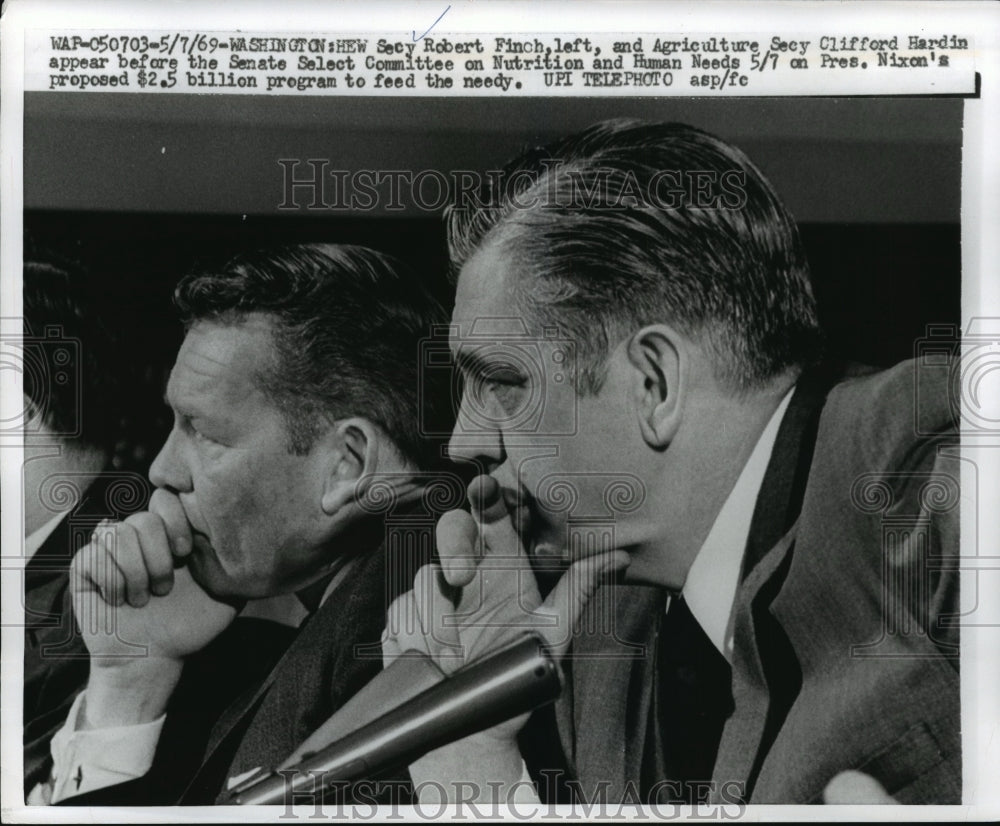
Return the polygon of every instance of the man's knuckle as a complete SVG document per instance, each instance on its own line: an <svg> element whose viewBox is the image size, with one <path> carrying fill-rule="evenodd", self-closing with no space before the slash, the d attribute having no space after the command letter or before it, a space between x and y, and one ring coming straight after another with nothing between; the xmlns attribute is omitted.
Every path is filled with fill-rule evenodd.
<svg viewBox="0 0 1000 826"><path fill-rule="evenodd" d="M387 612L388 619L396 619L403 613L404 607L412 597L412 592L406 592L398 597L391 603Z"/></svg>
<svg viewBox="0 0 1000 826"><path fill-rule="evenodd" d="M125 524L129 525L138 535L148 535L159 528L162 523L160 517L150 511L145 511L131 515L126 521Z"/></svg>
<svg viewBox="0 0 1000 826"><path fill-rule="evenodd" d="M138 539L138 532L133 522L125 521L125 522L115 524L106 536L119 548L122 546L133 543Z"/></svg>

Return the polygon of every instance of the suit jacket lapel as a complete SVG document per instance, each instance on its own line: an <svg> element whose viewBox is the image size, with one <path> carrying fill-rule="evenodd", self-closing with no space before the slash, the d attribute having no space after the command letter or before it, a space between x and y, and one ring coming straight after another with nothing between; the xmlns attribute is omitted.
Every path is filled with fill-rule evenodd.
<svg viewBox="0 0 1000 826"><path fill-rule="evenodd" d="M238 697L223 713L212 729L199 770L189 783L182 797L187 802L201 802L202 798L209 801L219 792L219 779L228 769L248 728L253 722L264 699L276 680L301 654L302 647L309 644L309 627L316 619L315 612L305 619L294 639L264 679Z"/></svg>
<svg viewBox="0 0 1000 826"><path fill-rule="evenodd" d="M387 553L397 557L398 553L381 546L359 555L356 566L329 599L304 621L297 635L263 680L242 695L226 709L212 729L200 768L184 792L183 799L189 802L213 799L223 788L225 776L256 767L254 763L246 764L247 737L256 735L254 742L273 744L266 732L289 723L282 714L301 721L304 715L316 712L316 708L277 708L268 697L279 680L287 687L289 679L303 673L305 665L319 667L322 652L329 646L331 652L346 646L341 664L331 661L332 683L315 685L314 705L336 698L335 707L348 698L345 694L361 672L374 662L381 668L381 660L373 661L357 652L358 647L378 646L378 636L384 623L384 601L396 593L386 594ZM299 742L295 742L282 753L280 745L264 759L276 762L285 758ZM400 575L400 583L413 582L408 563L400 562L394 568ZM378 631L367 627L373 620L372 607L378 603ZM343 662L354 664L354 669L343 669ZM258 754L251 759L260 762ZM294 738L294 732L284 732Z"/></svg>
<svg viewBox="0 0 1000 826"><path fill-rule="evenodd" d="M824 365L805 372L798 382L778 432L755 508L743 564L743 577L744 581L763 558L782 538L794 524L800 513L807 480L812 462L820 415L829 390L843 374L843 369L833 365Z"/></svg>
<svg viewBox="0 0 1000 826"><path fill-rule="evenodd" d="M210 804L220 791L226 791L221 787L242 738L253 721L259 707L275 679L278 668L284 660L284 656L278 664L256 688L245 693L228 709L213 729L200 766L183 791L179 802L186 804Z"/></svg>
<svg viewBox="0 0 1000 826"><path fill-rule="evenodd" d="M749 800L772 732L778 727L801 684L794 659L779 671L771 665L776 650L783 649L783 632L768 611L771 601L784 582L794 544L795 531L794 526L754 568L745 580L737 598L732 667L734 712L724 728L713 774L717 786L713 793L718 796L725 783L741 783L739 794L742 799ZM732 790L729 786L728 793L731 799Z"/></svg>
<svg viewBox="0 0 1000 826"><path fill-rule="evenodd" d="M637 586L607 586L599 589L588 605L584 623L597 632L576 634L570 656L570 690L557 709L566 752L573 757L584 794L589 796L605 785L609 800L621 799L628 780L639 781L644 751L651 691L654 684L650 671L653 665L653 642L656 627L655 618L665 610L665 593L661 589ZM605 628L608 617L614 619L612 634Z"/></svg>
<svg viewBox="0 0 1000 826"><path fill-rule="evenodd" d="M71 514L66 514L38 549L34 555L25 565L25 621L28 629L45 628L59 625L60 615L52 610L55 601L54 596L63 590L65 577L71 558L69 554L71 536L69 522Z"/></svg>
<svg viewBox="0 0 1000 826"><path fill-rule="evenodd" d="M749 801L763 760L801 686L801 674L789 640L769 609L783 584L792 560L796 525L810 471L820 415L830 388L843 374L842 368L834 365L824 365L808 371L800 378L781 424L755 508L743 564L742 582L734 608L733 696L736 710L725 727L713 776L720 784L731 780L743 784L743 797Z"/></svg>

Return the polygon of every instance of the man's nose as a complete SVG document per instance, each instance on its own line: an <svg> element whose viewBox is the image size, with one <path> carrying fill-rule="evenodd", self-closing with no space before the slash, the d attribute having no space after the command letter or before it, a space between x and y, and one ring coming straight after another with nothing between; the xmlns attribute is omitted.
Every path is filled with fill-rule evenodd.
<svg viewBox="0 0 1000 826"><path fill-rule="evenodd" d="M504 452L501 441L498 435L484 432L474 434L453 432L448 445L448 457L455 462L469 462L477 464L487 469L494 467L502 463L504 459Z"/></svg>
<svg viewBox="0 0 1000 826"><path fill-rule="evenodd" d="M177 429L173 428L165 443L151 465L149 475L151 481L157 488L169 488L179 492L191 491L191 479L187 464L182 456Z"/></svg>
<svg viewBox="0 0 1000 826"><path fill-rule="evenodd" d="M470 417L466 408L464 397L448 445L448 455L451 460L457 462L469 462L477 464L486 472L504 461L505 452L500 429L482 417Z"/></svg>

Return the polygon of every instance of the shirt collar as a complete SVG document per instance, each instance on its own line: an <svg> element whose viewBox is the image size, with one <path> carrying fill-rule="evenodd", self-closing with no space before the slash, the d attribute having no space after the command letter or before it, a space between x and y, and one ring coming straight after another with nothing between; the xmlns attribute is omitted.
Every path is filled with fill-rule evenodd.
<svg viewBox="0 0 1000 826"><path fill-rule="evenodd" d="M739 582L742 560L749 536L753 513L781 422L794 390L794 386L784 396L765 427L732 490L720 510L710 531L692 564L682 590L684 598L692 614L717 649L731 662L733 646L732 611Z"/></svg>
<svg viewBox="0 0 1000 826"><path fill-rule="evenodd" d="M58 513L43 525L35 530L25 539L24 548L24 560L26 564L38 551L42 545L52 534L61 521L69 511L67 510Z"/></svg>

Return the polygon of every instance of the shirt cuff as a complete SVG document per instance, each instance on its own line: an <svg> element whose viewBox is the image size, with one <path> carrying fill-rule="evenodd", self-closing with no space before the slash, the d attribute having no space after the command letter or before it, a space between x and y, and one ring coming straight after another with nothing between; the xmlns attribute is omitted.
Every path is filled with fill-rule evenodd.
<svg viewBox="0 0 1000 826"><path fill-rule="evenodd" d="M149 772L166 715L151 722L134 725L77 731L86 692L81 692L74 702L65 724L54 736L50 745L53 762L51 782L51 803L57 803L64 799L138 778Z"/></svg>

